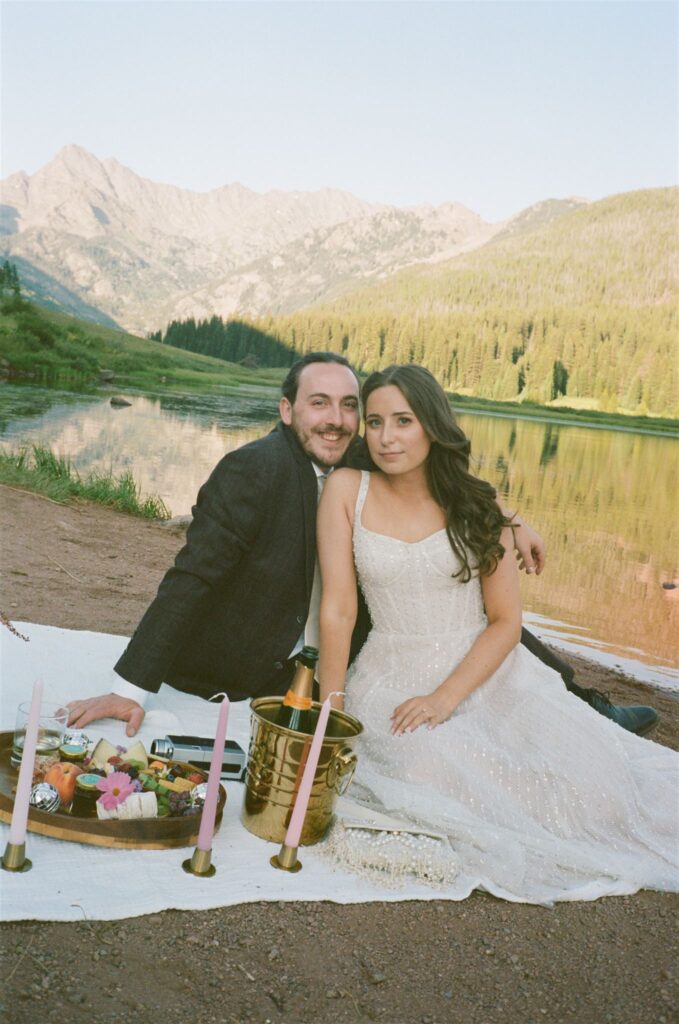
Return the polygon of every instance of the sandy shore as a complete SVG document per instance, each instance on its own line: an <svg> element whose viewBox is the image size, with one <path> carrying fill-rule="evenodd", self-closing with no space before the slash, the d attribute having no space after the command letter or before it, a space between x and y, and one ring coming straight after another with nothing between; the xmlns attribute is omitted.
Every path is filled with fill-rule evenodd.
<svg viewBox="0 0 679 1024"><path fill-rule="evenodd" d="M553 909L511 905L478 893L460 904L444 902L336 906L332 904L258 904L200 913L171 912L117 923L18 923L2 926L4 992L0 1008L14 1024L44 1019L115 1024L198 1021L280 1024L382 1021L392 1024L494 1024L501 1021L636 1024L669 1024L679 1000L678 956L673 924L679 902L674 896L645 892L586 904L561 904ZM1 576L0 609L13 620L130 635L183 539L183 533L94 506L65 507L0 485ZM663 718L652 739L675 748L679 747L679 698L582 659L574 659L580 684L607 690L616 701L655 705Z"/></svg>

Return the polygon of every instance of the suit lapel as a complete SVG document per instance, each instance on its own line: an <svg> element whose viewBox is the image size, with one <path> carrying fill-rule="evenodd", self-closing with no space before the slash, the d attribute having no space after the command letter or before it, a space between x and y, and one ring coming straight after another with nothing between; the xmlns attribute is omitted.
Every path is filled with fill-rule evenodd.
<svg viewBox="0 0 679 1024"><path fill-rule="evenodd" d="M295 468L300 490L300 509L303 518L305 551L305 577L307 601L310 600L313 584L316 555L316 517L318 501L318 484L316 475L311 461L299 444L291 429L280 423L278 426L287 442L294 460Z"/></svg>

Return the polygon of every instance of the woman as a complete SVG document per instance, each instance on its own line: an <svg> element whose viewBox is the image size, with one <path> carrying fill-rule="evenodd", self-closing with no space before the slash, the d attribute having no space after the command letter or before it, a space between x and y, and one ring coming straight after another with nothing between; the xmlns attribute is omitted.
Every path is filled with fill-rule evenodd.
<svg viewBox="0 0 679 1024"><path fill-rule="evenodd" d="M323 584L320 681L322 695L347 689L347 710L363 722L358 775L364 805L408 820L422 838L396 836L347 830L335 836L334 846L350 865L364 863L396 875L406 870L445 882L448 894L463 898L476 886L508 899L540 903L633 892L641 888L678 889L676 787L679 757L670 750L622 731L564 690L560 678L518 644L521 625L519 588L510 532L490 486L468 473L469 442L456 424L443 390L424 367L394 366L368 377L363 390L366 439L376 472L336 471L328 480L319 510L319 553ZM356 574L368 603L374 628L345 682L351 631L356 613ZM435 867L432 843L438 843Z"/></svg>

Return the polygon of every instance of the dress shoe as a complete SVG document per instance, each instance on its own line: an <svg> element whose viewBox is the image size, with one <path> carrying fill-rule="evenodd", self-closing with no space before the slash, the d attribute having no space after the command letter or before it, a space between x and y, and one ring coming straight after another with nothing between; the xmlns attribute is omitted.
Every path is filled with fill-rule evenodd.
<svg viewBox="0 0 679 1024"><path fill-rule="evenodd" d="M613 704L605 694L595 689L589 689L587 693L586 700L595 710L625 729L640 736L645 735L655 727L658 721L658 714L652 707L640 705L628 706L621 706Z"/></svg>

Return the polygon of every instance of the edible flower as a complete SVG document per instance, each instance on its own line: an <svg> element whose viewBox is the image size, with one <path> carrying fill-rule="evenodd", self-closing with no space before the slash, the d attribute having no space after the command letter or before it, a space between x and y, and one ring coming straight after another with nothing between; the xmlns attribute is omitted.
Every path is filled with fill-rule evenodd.
<svg viewBox="0 0 679 1024"><path fill-rule="evenodd" d="M135 791L133 782L127 774L123 772L114 772L109 775L100 779L95 787L103 793L98 800L106 810L113 810L126 800L129 795Z"/></svg>

